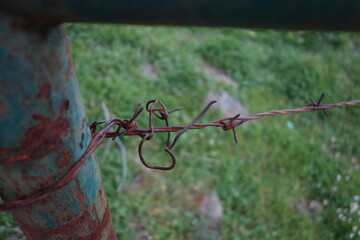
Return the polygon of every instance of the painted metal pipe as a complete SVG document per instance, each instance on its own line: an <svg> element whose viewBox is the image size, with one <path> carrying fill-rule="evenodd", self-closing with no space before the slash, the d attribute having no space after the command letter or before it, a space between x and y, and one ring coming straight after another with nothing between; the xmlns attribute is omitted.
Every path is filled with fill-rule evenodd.
<svg viewBox="0 0 360 240"><path fill-rule="evenodd" d="M24 198L39 190L56 182L82 154L86 149L91 138L73 64L68 42L63 25L47 28L41 25L34 24L26 20L0 12L0 163L11 162L0 167L0 195L5 202ZM64 187L52 193L46 198L38 201L28 206L13 210L11 213L29 240L85 239L92 240L108 239L112 240L116 239L106 195L102 182L98 163L92 155L74 180Z"/></svg>
<svg viewBox="0 0 360 240"><path fill-rule="evenodd" d="M360 30L360 1L356 0L233 0L139 0L135 1L123 0L36 0L0 0L0 8L19 13L43 23L76 22L117 23L155 25L204 26L257 28L288 29L323 30L333 30L356 31Z"/></svg>

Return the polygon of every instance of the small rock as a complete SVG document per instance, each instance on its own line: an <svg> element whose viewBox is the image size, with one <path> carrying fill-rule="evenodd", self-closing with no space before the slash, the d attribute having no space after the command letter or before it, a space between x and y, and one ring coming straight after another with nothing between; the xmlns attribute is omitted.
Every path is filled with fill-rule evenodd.
<svg viewBox="0 0 360 240"><path fill-rule="evenodd" d="M132 181L128 187L128 191L133 192L137 192L142 191L146 176L146 173L142 172L140 172L136 174L135 175L132 180Z"/></svg>
<svg viewBox="0 0 360 240"><path fill-rule="evenodd" d="M324 207L323 206L319 201L313 200L311 201L310 202L308 208L311 213L314 214L318 214L323 212L324 211Z"/></svg>
<svg viewBox="0 0 360 240"><path fill-rule="evenodd" d="M155 77L156 75L156 68L154 64L147 62L148 63L144 63L141 67L141 70L142 74L146 76Z"/></svg>
<svg viewBox="0 0 360 240"><path fill-rule="evenodd" d="M218 68L215 67L208 63L203 63L203 69L205 73L208 77L213 78L217 80L221 81L230 85L236 86L237 85L236 81L229 76L224 73L223 71Z"/></svg>
<svg viewBox="0 0 360 240"><path fill-rule="evenodd" d="M305 215L310 216L311 214L311 213L307 207L306 206L305 202L299 200L295 200L294 203L295 206L298 211L299 212Z"/></svg>
<svg viewBox="0 0 360 240"><path fill-rule="evenodd" d="M243 117L249 116L249 113L247 109L238 101L226 92L223 92L219 94L209 93L208 94L206 102L211 102L209 101L215 100L218 102L217 106L219 106L221 112L223 112L226 116L227 117L232 117L240 113L242 118Z"/></svg>
<svg viewBox="0 0 360 240"><path fill-rule="evenodd" d="M136 222L130 222L129 224L133 229L136 235L135 239L138 240L152 240L153 238L149 233L144 225L138 220L134 221Z"/></svg>
<svg viewBox="0 0 360 240"><path fill-rule="evenodd" d="M221 239L221 221L223 217L223 209L221 201L219 197L216 193L212 192L204 195L200 205L200 212L201 218L195 234L195 239L200 240L214 240Z"/></svg>
<svg viewBox="0 0 360 240"><path fill-rule="evenodd" d="M206 218L211 219L218 222L222 220L223 216L223 209L222 204L220 199L216 193L208 193L204 198L200 208L201 215L205 217Z"/></svg>

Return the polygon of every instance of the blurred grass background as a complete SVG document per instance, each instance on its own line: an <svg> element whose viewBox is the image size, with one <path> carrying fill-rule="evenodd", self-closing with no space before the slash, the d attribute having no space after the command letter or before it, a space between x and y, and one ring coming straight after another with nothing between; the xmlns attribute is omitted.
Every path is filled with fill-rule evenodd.
<svg viewBox="0 0 360 240"><path fill-rule="evenodd" d="M230 133L217 128L188 132L184 134L174 151L178 159L178 165L171 171L165 172L148 170L141 165L137 153L138 137L122 138L127 150L128 172L123 191L119 186L122 172L121 153L114 142L108 154L104 143L97 152L116 230L119 239L352 239L360 239L360 174L360 132L359 125L360 108L356 107L332 109L328 120L319 112L271 117L248 123L238 128L239 143L235 144ZM68 32L81 89L90 122L105 119L100 103L104 102L115 115L123 119L131 117L137 105L151 99L160 99L171 109L182 106L184 110L170 115L170 125L186 125L197 115L206 104L208 94L225 92L244 105L251 114L269 110L305 106L308 102L308 96L319 97L322 92L326 93L323 103L360 99L360 38L358 34L344 33L256 31L233 29L181 28L102 25L67 25ZM153 164L168 165L169 159L163 150L165 138L156 137L144 145L146 159ZM234 80L234 84L206 74L204 64L213 66ZM223 117L218 108L214 108L199 122L205 122ZM0 215L0 225L11 227L16 225L6 212ZM209 194L217 199L207 211L203 205ZM215 222L211 217L211 207L222 212ZM147 120L144 112L139 118L140 127L147 128Z"/></svg>

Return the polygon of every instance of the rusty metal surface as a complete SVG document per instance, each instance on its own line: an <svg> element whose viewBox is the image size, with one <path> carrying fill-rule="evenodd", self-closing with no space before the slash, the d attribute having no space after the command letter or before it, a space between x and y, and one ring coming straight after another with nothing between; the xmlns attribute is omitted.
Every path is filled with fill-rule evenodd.
<svg viewBox="0 0 360 240"><path fill-rule="evenodd" d="M156 0L152 1L142 0L137 1L113 0L37 0L0 0L0 6L4 9L24 15L42 23L77 22L122 23L129 24L162 25L230 27L259 28L317 30L329 30L360 31L360 1L356 0L293 0L289 1L283 0L197 0Z"/></svg>
<svg viewBox="0 0 360 240"><path fill-rule="evenodd" d="M91 134L88 128L83 104L81 98L67 38L63 26L48 28L0 12L0 166L0 196L5 202L23 199L45 188L50 187L65 174L86 150L91 140ZM101 179L98 165L94 156L89 156L81 169L71 182L59 190L51 192L48 196L21 208L11 210L11 213L28 239L34 240L45 239L116 239L115 232L113 227L106 195Z"/></svg>

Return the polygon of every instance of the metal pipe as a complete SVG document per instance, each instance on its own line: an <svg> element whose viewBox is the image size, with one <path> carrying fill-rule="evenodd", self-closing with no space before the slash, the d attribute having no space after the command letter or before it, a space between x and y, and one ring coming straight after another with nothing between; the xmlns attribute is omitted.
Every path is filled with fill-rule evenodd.
<svg viewBox="0 0 360 240"><path fill-rule="evenodd" d="M261 28L284 29L323 30L333 30L356 31L360 30L360 1L356 0L242 0L157 0L150 1L146 0L128 1L122 0L75 0L0 0L0 7L24 15L42 23L77 22L112 23L158 25L201 26L226 27Z"/></svg>
<svg viewBox="0 0 360 240"><path fill-rule="evenodd" d="M24 198L56 182L82 154L86 149L91 138L71 56L68 40L63 26L49 28L0 12L0 165L0 196L6 202ZM87 161L75 180L62 188L52 193L48 197L27 206L10 211L12 215L29 240L81 239L116 239L106 195L102 182L98 163L93 155Z"/></svg>

